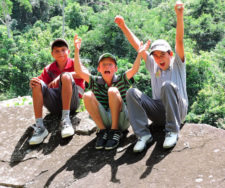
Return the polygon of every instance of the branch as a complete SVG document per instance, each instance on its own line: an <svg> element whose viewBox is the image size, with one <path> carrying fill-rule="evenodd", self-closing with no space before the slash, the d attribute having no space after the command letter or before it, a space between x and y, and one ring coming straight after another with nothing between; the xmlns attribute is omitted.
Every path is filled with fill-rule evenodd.
<svg viewBox="0 0 225 188"><path fill-rule="evenodd" d="M0 18L0 21L5 25L7 24L4 22L5 21Z"/></svg>

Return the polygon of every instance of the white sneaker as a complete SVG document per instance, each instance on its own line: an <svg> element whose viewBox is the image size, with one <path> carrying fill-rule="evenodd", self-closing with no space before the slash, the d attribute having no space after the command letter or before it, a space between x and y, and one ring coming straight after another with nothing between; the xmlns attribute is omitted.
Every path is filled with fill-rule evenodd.
<svg viewBox="0 0 225 188"><path fill-rule="evenodd" d="M176 132L167 132L165 138L163 145L163 148L170 148L176 145L176 143L178 139L178 133Z"/></svg>
<svg viewBox="0 0 225 188"><path fill-rule="evenodd" d="M145 149L147 144L151 142L153 139L152 135L150 134L148 135L146 135L139 138L133 149L134 152L141 152Z"/></svg>
<svg viewBox="0 0 225 188"><path fill-rule="evenodd" d="M61 134L62 138L64 138L68 137L73 136L75 132L72 125L70 121L66 120L62 120L61 123L62 129L61 130Z"/></svg>
<svg viewBox="0 0 225 188"><path fill-rule="evenodd" d="M34 128L34 132L33 135L29 141L29 144L32 145L36 145L42 143L45 138L46 136L47 138L48 132L46 128L43 128L45 129L39 127L33 126L32 127Z"/></svg>

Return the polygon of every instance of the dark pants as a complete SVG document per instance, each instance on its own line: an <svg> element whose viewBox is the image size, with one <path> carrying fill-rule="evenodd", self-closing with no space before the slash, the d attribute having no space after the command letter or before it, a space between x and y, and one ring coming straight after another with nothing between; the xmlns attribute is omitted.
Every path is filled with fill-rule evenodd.
<svg viewBox="0 0 225 188"><path fill-rule="evenodd" d="M42 85L42 89L44 105L51 113L58 115L60 115L62 111L62 100L61 95L62 85L61 78L60 76L59 88L48 88L46 84L42 81L41 83ZM71 100L70 109L71 111L75 111L78 109L80 102L79 100L78 89L71 74L67 73L62 73L64 74L68 74L71 76L72 92L72 96Z"/></svg>

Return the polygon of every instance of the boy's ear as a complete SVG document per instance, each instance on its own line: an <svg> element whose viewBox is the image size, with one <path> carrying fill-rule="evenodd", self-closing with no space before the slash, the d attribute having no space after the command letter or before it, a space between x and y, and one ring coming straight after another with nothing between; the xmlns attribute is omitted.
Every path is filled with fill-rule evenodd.
<svg viewBox="0 0 225 188"><path fill-rule="evenodd" d="M170 55L172 58L173 54L173 51L170 51Z"/></svg>
<svg viewBox="0 0 225 188"><path fill-rule="evenodd" d="M100 69L99 65L98 64L97 69L97 71L100 72L99 68Z"/></svg>
<svg viewBox="0 0 225 188"><path fill-rule="evenodd" d="M117 64L116 66L116 71L114 72L117 72L118 68Z"/></svg>

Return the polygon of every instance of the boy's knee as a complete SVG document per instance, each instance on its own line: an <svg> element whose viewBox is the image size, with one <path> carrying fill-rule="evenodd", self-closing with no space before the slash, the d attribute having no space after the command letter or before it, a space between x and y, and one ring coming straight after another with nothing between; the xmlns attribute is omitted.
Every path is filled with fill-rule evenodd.
<svg viewBox="0 0 225 188"><path fill-rule="evenodd" d="M162 86L161 90L163 91L161 92L166 91L167 91L175 88L176 86L173 82L169 81L165 81Z"/></svg>
<svg viewBox="0 0 225 188"><path fill-rule="evenodd" d="M32 88L32 93L37 92L42 92L42 86L43 85L39 84L33 87Z"/></svg>
<svg viewBox="0 0 225 188"><path fill-rule="evenodd" d="M85 92L83 95L83 100L86 101L91 100L95 97L92 91L87 91L89 92Z"/></svg>
<svg viewBox="0 0 225 188"><path fill-rule="evenodd" d="M108 90L108 94L109 96L118 95L119 93L119 92L118 88L114 87L110 87Z"/></svg>
<svg viewBox="0 0 225 188"><path fill-rule="evenodd" d="M174 83L170 81L167 81L163 83L161 90L161 96L162 100L165 96L170 96L177 95L178 87Z"/></svg>
<svg viewBox="0 0 225 188"><path fill-rule="evenodd" d="M130 90L129 88L126 94L126 97L127 99L132 97L136 96L137 91L138 90L134 88L130 88Z"/></svg>
<svg viewBox="0 0 225 188"><path fill-rule="evenodd" d="M67 81L71 82L72 78L70 73L63 73L61 76L61 82L69 82Z"/></svg>

